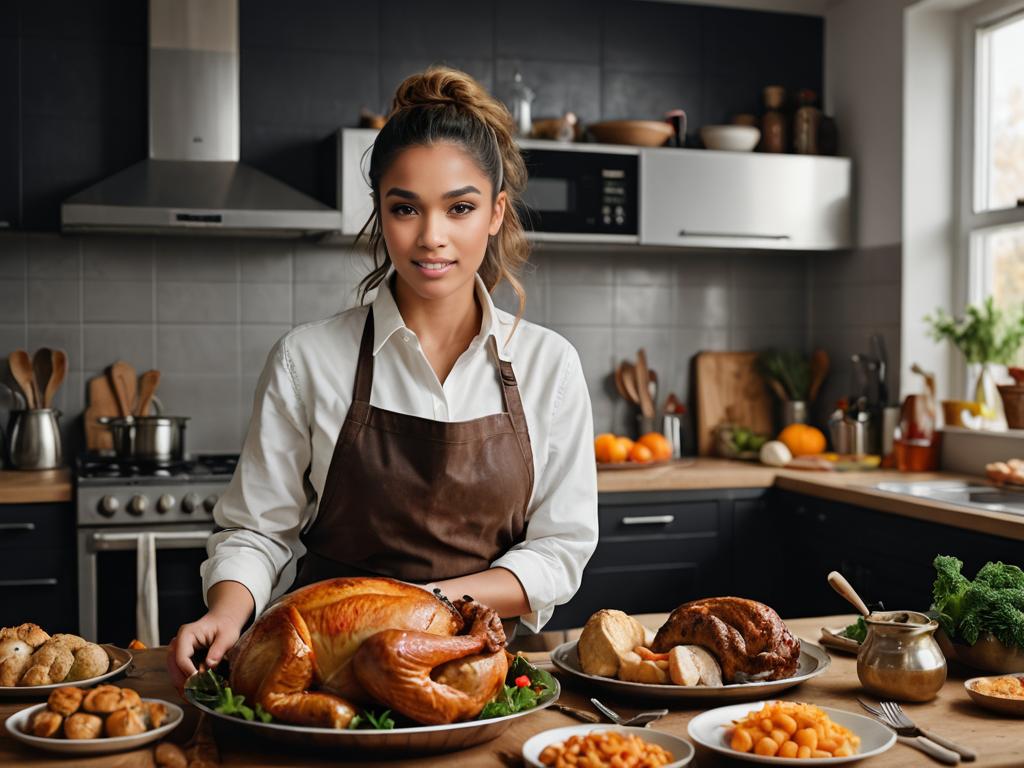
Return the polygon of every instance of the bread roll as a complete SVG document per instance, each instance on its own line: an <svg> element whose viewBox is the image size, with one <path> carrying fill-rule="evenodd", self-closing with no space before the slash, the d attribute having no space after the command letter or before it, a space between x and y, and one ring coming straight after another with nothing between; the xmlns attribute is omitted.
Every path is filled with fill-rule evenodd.
<svg viewBox="0 0 1024 768"><path fill-rule="evenodd" d="M677 685L684 686L696 686L700 681L700 670L693 654L687 646L675 646L669 652L669 675L672 682Z"/></svg>
<svg viewBox="0 0 1024 768"><path fill-rule="evenodd" d="M0 630L0 641L14 639L22 641L29 644L33 649L37 648L51 638L41 627L33 623L25 623L18 626L10 627L5 627Z"/></svg>
<svg viewBox="0 0 1024 768"><path fill-rule="evenodd" d="M53 691L48 698L48 705L49 709L63 716L69 716L77 711L81 705L86 692L82 689L77 687L62 687Z"/></svg>
<svg viewBox="0 0 1024 768"><path fill-rule="evenodd" d="M59 714L48 709L43 709L34 714L29 726L31 735L47 738L53 736L59 732L64 718Z"/></svg>
<svg viewBox="0 0 1024 768"><path fill-rule="evenodd" d="M633 648L644 643L645 637L645 628L639 622L621 611L606 609L602 609L593 614L587 621L577 644L577 651L582 669L587 674L611 677L617 676L624 654L631 653Z"/></svg>
<svg viewBox="0 0 1024 768"><path fill-rule="evenodd" d="M88 712L99 714L108 714L122 709L139 708L142 702L138 693L133 690L112 685L101 685L91 690L86 694L83 704L83 709Z"/></svg>
<svg viewBox="0 0 1024 768"><path fill-rule="evenodd" d="M110 665L110 660L105 650L97 644L88 642L73 652L74 661L64 680L66 682L72 682L94 678L107 672Z"/></svg>
<svg viewBox="0 0 1024 768"><path fill-rule="evenodd" d="M658 661L644 660L635 651L629 651L622 655L618 676L622 681L652 684L670 684L670 679L668 669L669 665L668 661Z"/></svg>
<svg viewBox="0 0 1024 768"><path fill-rule="evenodd" d="M147 731L147 726L142 711L135 708L126 708L114 711L107 716L105 723L105 734L110 737L115 737L135 735Z"/></svg>
<svg viewBox="0 0 1024 768"><path fill-rule="evenodd" d="M52 638L32 654L27 667L19 681L18 686L32 686L47 685L63 682L74 661L74 657L72 651L60 643L54 643Z"/></svg>
<svg viewBox="0 0 1024 768"><path fill-rule="evenodd" d="M95 739L101 736L103 728L103 720L96 715L78 712L66 719L64 723L64 730L65 736L69 739Z"/></svg>
<svg viewBox="0 0 1024 768"><path fill-rule="evenodd" d="M34 649L30 644L15 637L0 640L0 686L16 686L27 668Z"/></svg>
<svg viewBox="0 0 1024 768"><path fill-rule="evenodd" d="M160 702L144 702L143 704L148 723L149 728L153 729L158 728L163 724L167 717L167 710L164 704Z"/></svg>

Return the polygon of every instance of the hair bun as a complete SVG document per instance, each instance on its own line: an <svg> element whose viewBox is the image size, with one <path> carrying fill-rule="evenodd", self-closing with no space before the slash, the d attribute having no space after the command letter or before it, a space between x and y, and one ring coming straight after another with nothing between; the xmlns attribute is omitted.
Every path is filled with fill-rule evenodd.
<svg viewBox="0 0 1024 768"><path fill-rule="evenodd" d="M480 84L467 74L457 70L439 67L432 67L422 72L408 77L399 85L393 98L391 114L404 109L428 107L432 106L443 107L449 106L464 107L481 103L490 98Z"/></svg>

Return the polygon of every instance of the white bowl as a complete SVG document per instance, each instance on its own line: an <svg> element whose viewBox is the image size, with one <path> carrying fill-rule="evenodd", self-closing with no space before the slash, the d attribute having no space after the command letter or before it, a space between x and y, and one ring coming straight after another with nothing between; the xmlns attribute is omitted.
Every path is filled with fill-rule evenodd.
<svg viewBox="0 0 1024 768"><path fill-rule="evenodd" d="M682 738L650 728L640 727L628 727L609 725L583 725L569 726L547 730L533 736L524 743L522 750L523 757L527 765L536 768L545 768L538 758L547 746L563 742L572 736L579 735L584 736L593 731L614 731L619 733L636 735L650 743L660 746L670 752L675 760L663 768L682 768L690 763L695 753L694 747Z"/></svg>
<svg viewBox="0 0 1024 768"><path fill-rule="evenodd" d="M760 131L757 127L738 125L709 125L701 128L700 132L703 143L707 149L730 151L752 151L758 143L761 135Z"/></svg>

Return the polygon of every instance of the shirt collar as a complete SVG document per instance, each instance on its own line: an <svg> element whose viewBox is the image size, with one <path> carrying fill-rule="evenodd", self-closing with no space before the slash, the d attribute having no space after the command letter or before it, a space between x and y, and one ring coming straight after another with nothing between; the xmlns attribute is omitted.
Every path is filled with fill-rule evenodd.
<svg viewBox="0 0 1024 768"><path fill-rule="evenodd" d="M482 308L481 331L470 344L470 349L487 342L489 336L494 336L499 359L511 361L511 344L506 345L505 340L511 331L512 321L506 318L494 305L490 295L478 273L474 278L476 294ZM375 357L388 340L397 332L407 328L398 308L391 290L391 274L380 285L372 305L374 317L374 341L373 354Z"/></svg>

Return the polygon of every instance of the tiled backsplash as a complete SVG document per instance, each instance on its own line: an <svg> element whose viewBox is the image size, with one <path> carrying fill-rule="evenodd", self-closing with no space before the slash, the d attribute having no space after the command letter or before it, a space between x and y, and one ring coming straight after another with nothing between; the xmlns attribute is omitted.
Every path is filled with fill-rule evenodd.
<svg viewBox="0 0 1024 768"><path fill-rule="evenodd" d="M122 237L0 233L0 355L16 347L60 346L69 352L70 372L58 399L72 450L79 448L86 381L118 358L142 370L155 366L163 373L159 394L168 412L189 416L188 445L191 451L237 451L247 424L256 380L272 344L293 325L331 314L354 304L357 284L369 262L349 247L308 244L304 242L209 238ZM652 367L658 371L662 398L669 390L686 397L691 356L703 349L809 348L812 343L826 346L836 359L862 348L869 330L882 318L884 331L899 324L898 250L847 254L751 253L569 249L540 246L524 279L528 294L526 318L564 334L579 350L593 401L596 429L632 430L628 408L616 395L609 376L615 364L645 346ZM516 308L510 292L502 287L495 300L506 309Z"/></svg>

